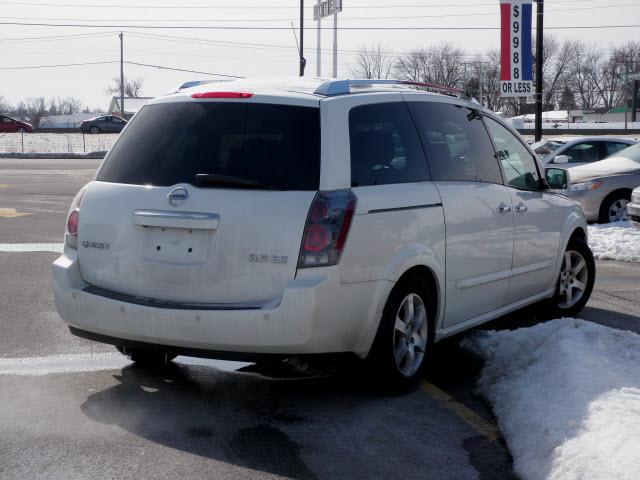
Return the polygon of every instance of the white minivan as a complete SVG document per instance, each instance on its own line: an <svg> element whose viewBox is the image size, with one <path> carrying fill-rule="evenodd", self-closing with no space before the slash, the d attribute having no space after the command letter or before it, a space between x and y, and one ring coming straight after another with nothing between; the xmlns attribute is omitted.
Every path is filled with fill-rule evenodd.
<svg viewBox="0 0 640 480"><path fill-rule="evenodd" d="M368 362L391 386L407 387L419 380L434 342L535 302L551 305L561 315L572 316L587 303L595 279L595 264L587 243L587 226L580 206L555 190L569 187L565 170L543 168L522 138L489 110L460 97L422 91L419 86L400 81L291 79L229 82L202 85L150 101L135 115L106 157L95 176L76 196L69 212L64 252L53 264L55 302L59 313L75 335L111 344L137 362L159 363L180 354L224 358L289 357L350 353Z"/></svg>

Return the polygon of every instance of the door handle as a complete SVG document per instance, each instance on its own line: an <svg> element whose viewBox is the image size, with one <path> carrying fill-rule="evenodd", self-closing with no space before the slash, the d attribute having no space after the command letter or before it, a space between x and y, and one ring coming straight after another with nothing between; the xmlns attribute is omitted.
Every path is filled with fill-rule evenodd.
<svg viewBox="0 0 640 480"><path fill-rule="evenodd" d="M507 213L511 211L512 210L511 206L506 204L506 203L503 202L498 205L497 210L500 213Z"/></svg>
<svg viewBox="0 0 640 480"><path fill-rule="evenodd" d="M515 212L523 212L527 211L527 206L523 203L522 202L515 207Z"/></svg>

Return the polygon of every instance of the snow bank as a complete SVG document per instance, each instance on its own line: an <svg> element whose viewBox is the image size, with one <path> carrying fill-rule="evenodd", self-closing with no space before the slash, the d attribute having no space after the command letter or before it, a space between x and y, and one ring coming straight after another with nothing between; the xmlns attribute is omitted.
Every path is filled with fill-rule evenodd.
<svg viewBox="0 0 640 480"><path fill-rule="evenodd" d="M514 469L523 480L640 479L640 335L574 319L562 319L512 331L479 332L463 341L463 346L481 355L486 361L478 382L478 390L491 403L501 431L514 458Z"/></svg>
<svg viewBox="0 0 640 480"><path fill-rule="evenodd" d="M640 262L640 228L635 228L628 222L616 222L614 223L599 225L591 225L588 227L589 235L589 244L593 252L595 258L603 260L617 260L631 262Z"/></svg>

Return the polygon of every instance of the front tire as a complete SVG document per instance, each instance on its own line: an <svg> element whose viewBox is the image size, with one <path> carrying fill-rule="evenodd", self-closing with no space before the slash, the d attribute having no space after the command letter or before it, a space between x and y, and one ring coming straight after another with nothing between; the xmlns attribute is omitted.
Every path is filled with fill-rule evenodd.
<svg viewBox="0 0 640 480"><path fill-rule="evenodd" d="M595 280L596 268L592 252L584 240L576 239L570 241L565 252L554 296L551 301L552 314L559 317L573 317L581 311L588 301L592 292Z"/></svg>
<svg viewBox="0 0 640 480"><path fill-rule="evenodd" d="M26 133L26 129L23 127L19 127L17 130L18 133L22 133L22 134Z"/></svg>
<svg viewBox="0 0 640 480"><path fill-rule="evenodd" d="M92 134L99 134L100 132L100 131L99 127L94 126L90 128L89 132Z"/></svg>
<svg viewBox="0 0 640 480"><path fill-rule="evenodd" d="M414 387L423 376L434 341L434 304L426 282L416 275L409 275L398 283L393 289L386 303L375 340L367 360L371 376L377 380L383 379L384 386L394 391L406 391Z"/></svg>
<svg viewBox="0 0 640 480"><path fill-rule="evenodd" d="M603 201L600 208L598 223L607 223L619 221L625 221L628 219L627 214L626 207L631 198L631 192L619 191L606 197Z"/></svg>

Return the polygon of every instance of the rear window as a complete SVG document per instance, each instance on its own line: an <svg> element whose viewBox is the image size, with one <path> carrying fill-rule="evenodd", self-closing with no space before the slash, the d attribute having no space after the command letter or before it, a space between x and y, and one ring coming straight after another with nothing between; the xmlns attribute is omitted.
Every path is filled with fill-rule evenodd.
<svg viewBox="0 0 640 480"><path fill-rule="evenodd" d="M197 184L196 174L211 174L242 178L278 189L291 190L317 190L319 186L320 164L320 124L318 108L254 103L218 102L180 102L145 106L136 114L111 151L97 177L98 181L159 186L170 186L179 183Z"/></svg>

